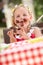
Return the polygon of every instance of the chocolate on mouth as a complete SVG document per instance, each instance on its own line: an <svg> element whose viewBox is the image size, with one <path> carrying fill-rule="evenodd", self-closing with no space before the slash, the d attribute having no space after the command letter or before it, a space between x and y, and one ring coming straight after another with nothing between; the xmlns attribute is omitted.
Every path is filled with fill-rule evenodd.
<svg viewBox="0 0 43 65"><path fill-rule="evenodd" d="M24 19L25 22L28 20Z"/></svg>
<svg viewBox="0 0 43 65"><path fill-rule="evenodd" d="M19 23L18 19L17 21L16 19L16 23Z"/></svg>
<svg viewBox="0 0 43 65"><path fill-rule="evenodd" d="M22 23L27 21L28 20L24 19L20 21L18 20L16 20L16 23Z"/></svg>
<svg viewBox="0 0 43 65"><path fill-rule="evenodd" d="M22 21L16 20L16 23L23 23L24 21L25 20Z"/></svg>
<svg viewBox="0 0 43 65"><path fill-rule="evenodd" d="M19 31L21 28L18 28Z"/></svg>

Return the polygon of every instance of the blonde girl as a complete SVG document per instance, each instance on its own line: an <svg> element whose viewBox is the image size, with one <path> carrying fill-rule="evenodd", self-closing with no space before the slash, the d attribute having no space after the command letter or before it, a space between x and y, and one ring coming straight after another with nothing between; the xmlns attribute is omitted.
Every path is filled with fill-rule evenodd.
<svg viewBox="0 0 43 65"><path fill-rule="evenodd" d="M29 39L38 37L42 36L40 29L37 27L31 27L31 24L32 20L31 22L32 16L32 15L28 8L26 6L22 5L19 5L14 9L13 14L13 19L12 23L13 25L10 31L7 32L9 33L7 33L10 38L10 42L15 42ZM16 30L16 31L15 33L13 28L17 29Z"/></svg>

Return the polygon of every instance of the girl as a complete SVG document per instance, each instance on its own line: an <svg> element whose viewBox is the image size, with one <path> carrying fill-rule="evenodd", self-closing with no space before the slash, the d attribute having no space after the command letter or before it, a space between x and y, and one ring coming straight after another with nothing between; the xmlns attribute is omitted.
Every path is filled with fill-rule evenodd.
<svg viewBox="0 0 43 65"><path fill-rule="evenodd" d="M40 29L37 27L31 27L31 23L32 15L30 11L28 10L29 9L22 5L20 6L21 5L17 6L13 12L13 27L11 27L10 32L9 30L7 34L10 38L10 42L12 42L10 43L20 41L24 40L38 37L42 36ZM14 28L16 31L14 33Z"/></svg>

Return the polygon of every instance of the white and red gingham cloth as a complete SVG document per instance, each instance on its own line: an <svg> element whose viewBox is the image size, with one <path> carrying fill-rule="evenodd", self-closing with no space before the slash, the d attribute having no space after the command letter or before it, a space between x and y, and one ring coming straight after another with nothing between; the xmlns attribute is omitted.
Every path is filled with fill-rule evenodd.
<svg viewBox="0 0 43 65"><path fill-rule="evenodd" d="M0 53L0 65L43 65L43 42L38 42L40 43L32 44L25 44L18 46L17 44L16 47L13 43L13 46L10 48L5 50L4 52Z"/></svg>

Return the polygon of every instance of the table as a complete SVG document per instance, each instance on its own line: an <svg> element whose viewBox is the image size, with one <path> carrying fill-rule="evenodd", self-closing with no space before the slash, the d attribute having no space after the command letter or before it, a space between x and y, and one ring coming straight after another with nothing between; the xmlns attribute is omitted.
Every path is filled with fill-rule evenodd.
<svg viewBox="0 0 43 65"><path fill-rule="evenodd" d="M36 44L30 44L30 43L26 41L18 42L18 44L16 43L17 44L12 43L14 44L10 44L9 48L5 49L4 49L2 53L0 53L0 65L43 65L43 40L39 41L41 42L35 42L37 43L33 42ZM31 41L32 43L32 40ZM22 43L22 44L21 45L21 43Z"/></svg>

